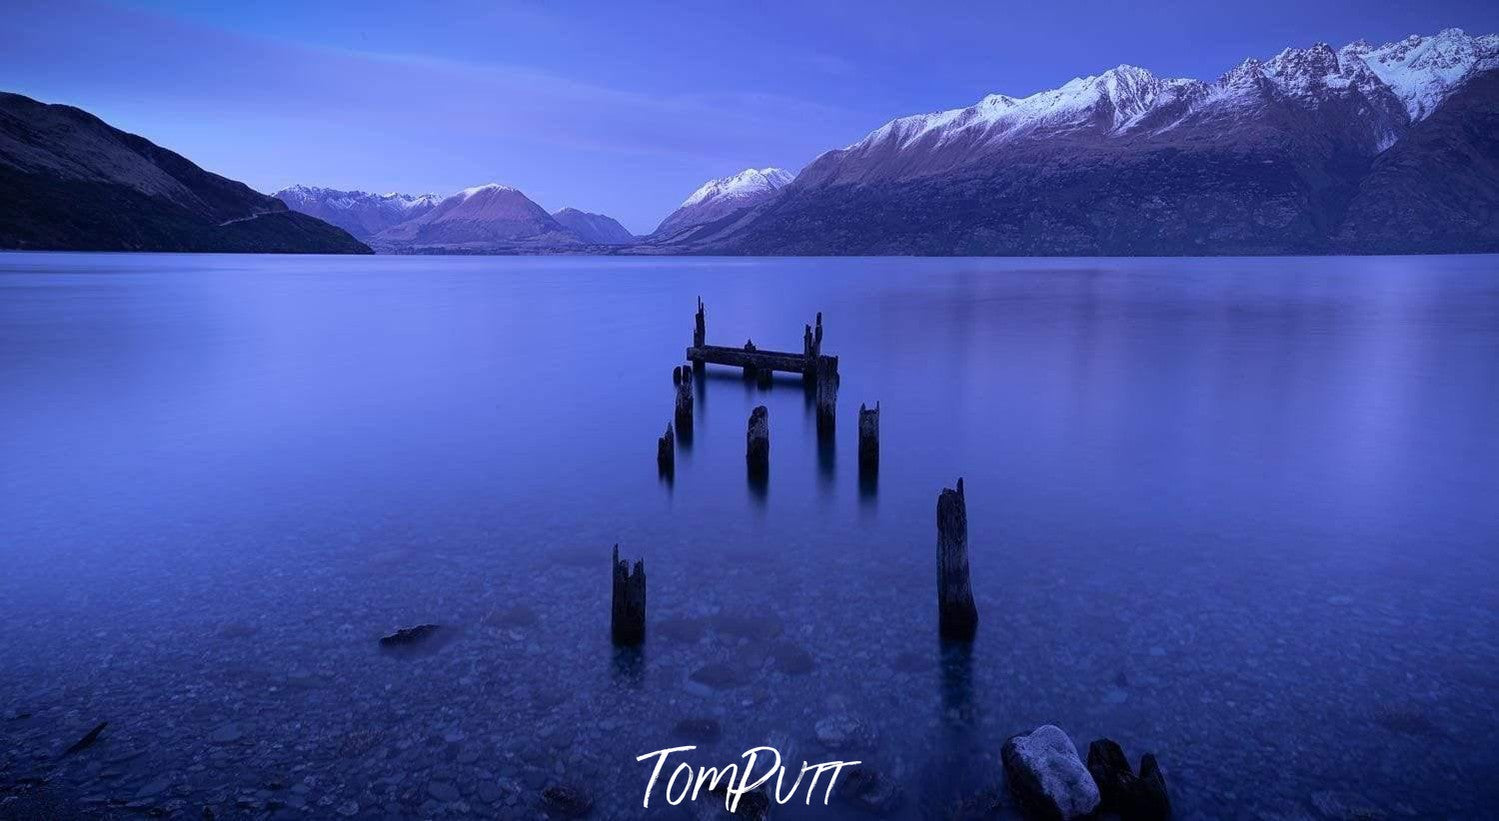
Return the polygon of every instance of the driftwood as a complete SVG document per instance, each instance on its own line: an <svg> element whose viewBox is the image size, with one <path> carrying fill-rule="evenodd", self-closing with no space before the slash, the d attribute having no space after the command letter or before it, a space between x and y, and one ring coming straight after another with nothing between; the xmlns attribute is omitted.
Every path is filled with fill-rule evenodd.
<svg viewBox="0 0 1499 821"><path fill-rule="evenodd" d="M751 472L762 473L768 471L769 448L768 409L762 405L754 408L749 418L747 432L747 446L746 453L748 466Z"/></svg>
<svg viewBox="0 0 1499 821"><path fill-rule="evenodd" d="M879 429L880 407L878 401L874 409L868 409L861 403L858 420L859 464L861 472L878 469L879 459Z"/></svg>
<svg viewBox="0 0 1499 821"><path fill-rule="evenodd" d="M619 559L619 545L613 547L612 574L612 602L611 627L613 643L621 645L639 645L645 638L646 592L646 579L643 560L637 560L632 571L628 561Z"/></svg>
<svg viewBox="0 0 1499 821"><path fill-rule="evenodd" d="M939 628L941 636L948 639L971 640L976 632L978 617L971 590L967 542L967 522L963 480L959 478L956 489L945 489L940 493L937 506L937 558L939 609Z"/></svg>

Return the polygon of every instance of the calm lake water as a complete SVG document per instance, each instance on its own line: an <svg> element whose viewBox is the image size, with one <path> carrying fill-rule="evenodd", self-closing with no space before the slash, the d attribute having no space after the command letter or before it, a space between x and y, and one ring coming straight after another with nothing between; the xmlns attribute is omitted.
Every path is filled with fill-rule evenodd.
<svg viewBox="0 0 1499 821"><path fill-rule="evenodd" d="M798 760L860 759L899 792L879 800L891 817L944 817L964 807L1014 813L1000 791L999 748L1007 735L1056 722L1082 746L1102 735L1161 758L1180 818L1480 817L1495 811L1499 787L1499 257L1154 260L458 258L13 254L0 257L0 787L45 774L68 807L256 817L538 816L544 788L569 784L589 797L595 818L638 815L649 768L634 757L687 742L675 727L689 718L721 728L689 760L719 765L768 740ZM836 440L819 447L812 408L795 378L762 388L712 366L698 382L695 434L679 446L674 482L659 479L654 458L700 295L710 342L800 351L802 326L824 312L825 351L842 357ZM936 632L935 503L960 476L965 479L979 633L969 652L940 646ZM642 654L614 652L608 639L610 547L647 561L651 627ZM746 481L745 422L754 405L768 405L772 447L768 486ZM876 486L859 481L856 408L881 402L882 462ZM380 652L379 636L423 621L446 625L448 638L411 657ZM853 817L862 812L836 797L830 807L777 809L779 816ZM91 749L57 757L99 720L110 724Z"/></svg>

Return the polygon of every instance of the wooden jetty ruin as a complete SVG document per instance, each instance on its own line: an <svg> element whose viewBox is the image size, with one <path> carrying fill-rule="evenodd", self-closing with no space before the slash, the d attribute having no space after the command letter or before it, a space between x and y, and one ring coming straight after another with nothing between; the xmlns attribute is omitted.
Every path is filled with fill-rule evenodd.
<svg viewBox="0 0 1499 821"><path fill-rule="evenodd" d="M810 381L822 378L837 379L837 356L822 356L821 349L823 336L822 315L817 313L815 326L805 325L803 351L799 353L760 349L749 340L742 348L706 344L705 311L702 300L698 299L693 344L686 351L687 359L696 366L712 364L743 368L747 377L770 372L784 372L802 375Z"/></svg>

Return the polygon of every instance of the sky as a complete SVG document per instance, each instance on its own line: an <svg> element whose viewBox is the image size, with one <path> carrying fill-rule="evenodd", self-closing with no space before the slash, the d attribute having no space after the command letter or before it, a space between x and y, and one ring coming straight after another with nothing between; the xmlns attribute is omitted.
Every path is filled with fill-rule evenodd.
<svg viewBox="0 0 1499 821"><path fill-rule="evenodd" d="M1388 41L1456 26L1474 34L1499 32L1499 2L1455 0L1373 3L1260 0L1253 2L973 2L878 0L855 2L520 2L449 0L442 2L246 2L0 0L0 89L79 107L266 193L297 183L347 189L445 194L490 181L516 186L549 210L571 207L609 214L637 233L647 233L703 182L751 167L799 169L823 152L848 145L894 117L969 105L991 92L1022 96L1127 62L1165 75L1213 79L1247 57L1268 58L1288 46Z"/></svg>

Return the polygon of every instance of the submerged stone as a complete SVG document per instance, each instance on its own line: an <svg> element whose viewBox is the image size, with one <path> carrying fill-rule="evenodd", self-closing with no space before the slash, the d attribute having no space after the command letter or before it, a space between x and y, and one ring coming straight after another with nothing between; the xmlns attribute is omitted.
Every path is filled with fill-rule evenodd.
<svg viewBox="0 0 1499 821"><path fill-rule="evenodd" d="M1020 804L1038 818L1067 820L1083 817L1095 811L1100 803L1099 787L1078 754L1074 744L1064 731L1054 725L1045 725L1027 734L1012 736L1002 747L1001 758L1007 786Z"/></svg>

